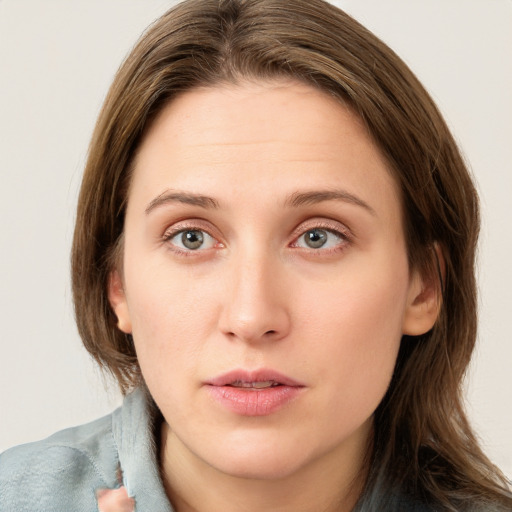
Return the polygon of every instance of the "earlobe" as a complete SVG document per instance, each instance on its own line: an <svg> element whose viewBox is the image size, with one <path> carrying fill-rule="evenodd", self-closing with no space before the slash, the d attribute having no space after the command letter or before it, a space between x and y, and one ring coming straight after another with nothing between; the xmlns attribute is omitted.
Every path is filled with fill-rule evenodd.
<svg viewBox="0 0 512 512"><path fill-rule="evenodd" d="M111 306L117 318L117 325L120 330L126 334L132 334L132 326L127 303L124 287L120 274L117 270L112 270L109 275L108 286L108 298Z"/></svg>
<svg viewBox="0 0 512 512"><path fill-rule="evenodd" d="M419 272L415 272L412 278L411 283L407 307L404 316L402 331L404 335L416 336L424 334L430 330L434 325L439 315L442 304L442 288L444 281L445 267L443 255L438 244L434 244L434 250L436 263L436 271L425 277L422 277Z"/></svg>

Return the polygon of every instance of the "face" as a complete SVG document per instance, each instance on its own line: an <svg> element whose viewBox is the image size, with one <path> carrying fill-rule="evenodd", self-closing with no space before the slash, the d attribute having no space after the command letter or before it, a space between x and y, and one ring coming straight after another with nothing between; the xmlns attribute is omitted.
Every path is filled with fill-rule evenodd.
<svg viewBox="0 0 512 512"><path fill-rule="evenodd" d="M421 279L408 268L398 190L383 158L358 117L347 107L307 85L279 82L191 90L176 99L161 112L139 147L127 205L123 267L111 276L109 296L122 331L132 333L142 372L148 387L169 426L172 448L183 457L230 475L265 478L290 475L314 463L361 454L371 432L372 416L390 382L402 333L415 334L429 329L432 321L423 315Z"/></svg>

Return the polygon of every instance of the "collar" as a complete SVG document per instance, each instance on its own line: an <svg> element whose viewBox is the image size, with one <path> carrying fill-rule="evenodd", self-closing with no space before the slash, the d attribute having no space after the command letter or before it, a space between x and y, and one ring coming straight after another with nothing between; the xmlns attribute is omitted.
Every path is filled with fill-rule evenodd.
<svg viewBox="0 0 512 512"><path fill-rule="evenodd" d="M119 461L123 474L123 484L127 489L129 495L135 498L137 510L152 510L162 512L173 512L162 483L160 473L154 433L159 412L145 387L139 387L125 397L121 408L114 412L112 418L112 433L118 449Z"/></svg>

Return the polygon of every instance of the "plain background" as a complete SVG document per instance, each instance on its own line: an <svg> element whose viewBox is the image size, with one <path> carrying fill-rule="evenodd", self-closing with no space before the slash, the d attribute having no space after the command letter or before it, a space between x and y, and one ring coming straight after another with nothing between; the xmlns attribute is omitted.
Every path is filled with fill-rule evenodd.
<svg viewBox="0 0 512 512"><path fill-rule="evenodd" d="M175 2L159 0L0 0L0 358L0 451L12 445L39 439L67 426L85 422L107 413L121 401L115 387L103 379L81 346L74 324L69 283L69 253L77 194L90 136L99 108L118 65L146 26ZM390 45L411 67L438 103L472 167L481 194L483 223L479 260L480 312L479 343L469 377L467 397L469 414L489 456L512 478L512 342L510 332L512 312L512 231L511 227L512 163L512 0L341 0L335 3L348 11Z"/></svg>

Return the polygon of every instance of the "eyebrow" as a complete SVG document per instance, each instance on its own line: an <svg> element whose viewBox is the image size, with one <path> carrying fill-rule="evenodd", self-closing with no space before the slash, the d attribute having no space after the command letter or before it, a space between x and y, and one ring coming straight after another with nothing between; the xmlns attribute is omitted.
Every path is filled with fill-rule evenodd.
<svg viewBox="0 0 512 512"><path fill-rule="evenodd" d="M358 197L344 190L336 190L325 190L305 192L295 192L289 196L285 203L286 206L295 207L314 205L315 204L326 201L341 201L359 206L363 208L376 217L376 211L367 203Z"/></svg>
<svg viewBox="0 0 512 512"><path fill-rule="evenodd" d="M290 195L285 202L285 206L296 208L303 206L308 206L327 201L341 201L356 205L363 208L376 217L376 211L363 200L356 196L344 190L321 190L319 191L297 192ZM208 209L219 209L219 203L215 198L190 192L172 191L167 190L152 200L145 210L146 214L161 206L173 203L181 203Z"/></svg>
<svg viewBox="0 0 512 512"><path fill-rule="evenodd" d="M194 193L177 191L171 191L167 190L152 200L145 210L146 215L150 213L155 209L161 206L172 203L179 203L197 206L207 209L216 209L220 207L218 201L210 197Z"/></svg>

